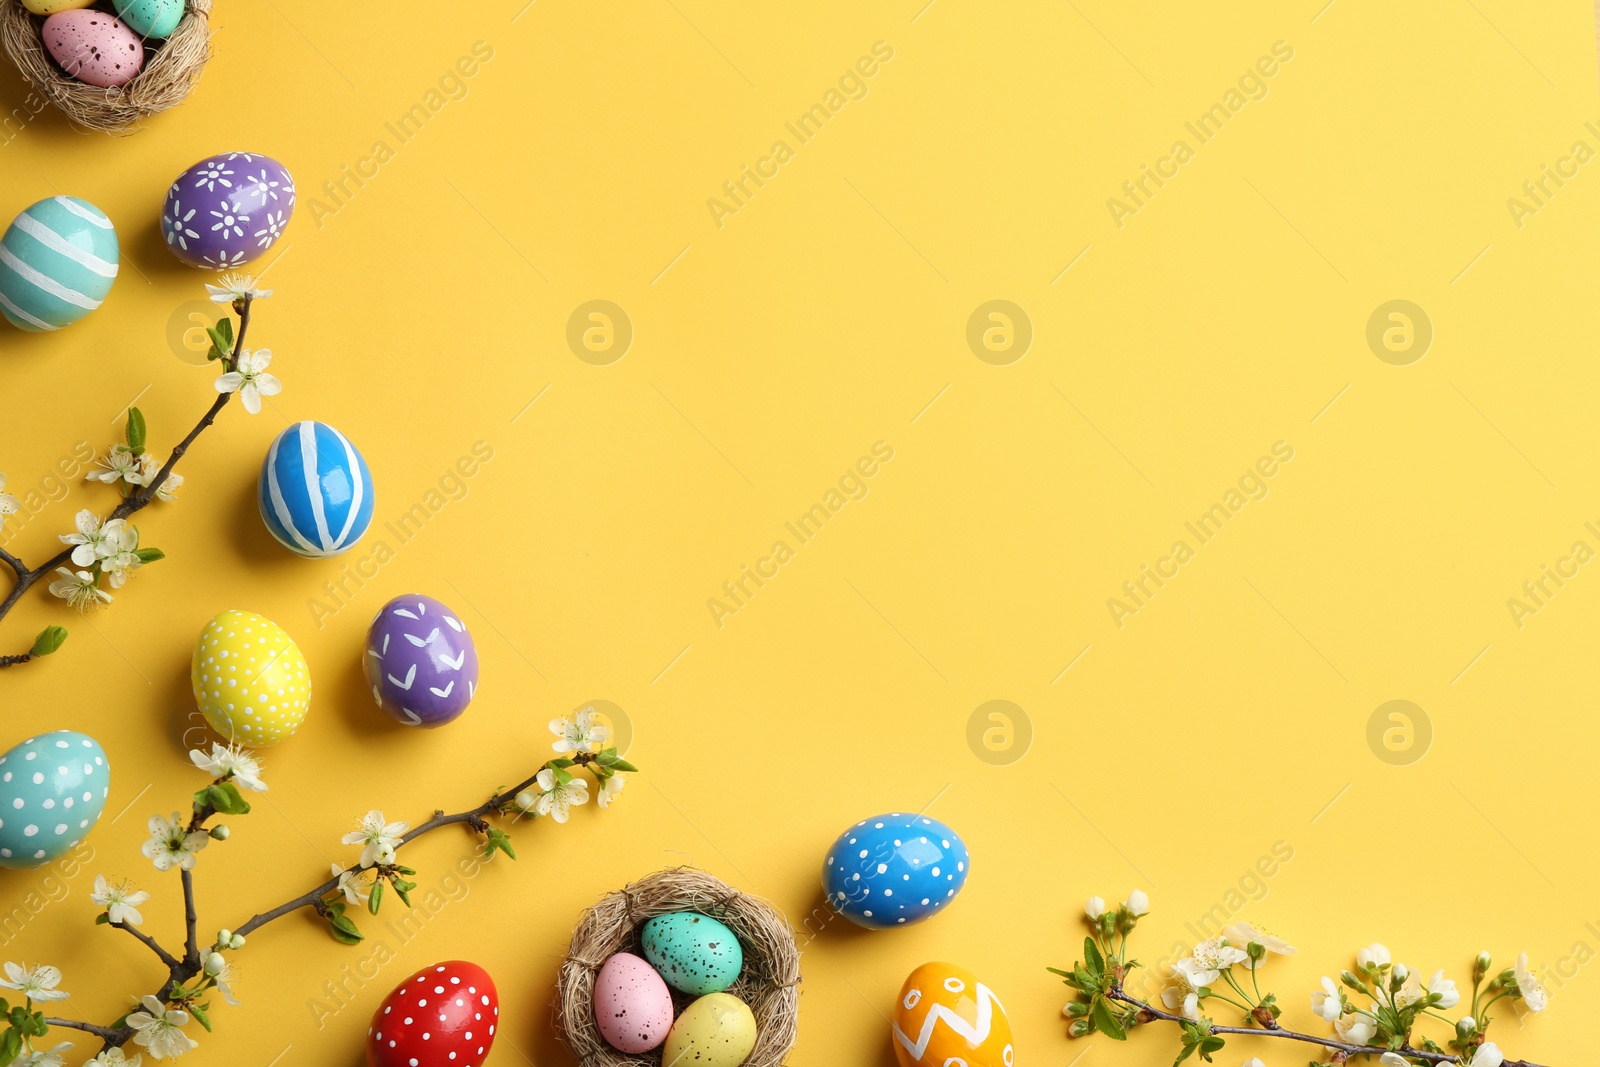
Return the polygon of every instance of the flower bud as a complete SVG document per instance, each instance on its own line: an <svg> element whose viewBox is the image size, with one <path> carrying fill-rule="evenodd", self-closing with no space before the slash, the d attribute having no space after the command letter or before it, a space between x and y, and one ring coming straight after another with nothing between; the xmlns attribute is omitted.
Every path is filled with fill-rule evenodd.
<svg viewBox="0 0 1600 1067"><path fill-rule="evenodd" d="M1135 889L1129 895L1125 903L1130 914L1136 917L1141 917L1147 914L1149 909L1149 897L1143 890Z"/></svg>
<svg viewBox="0 0 1600 1067"><path fill-rule="evenodd" d="M1474 982L1479 981L1487 974L1492 964L1492 958L1488 950L1482 950L1477 956L1474 963Z"/></svg>
<svg viewBox="0 0 1600 1067"><path fill-rule="evenodd" d="M1089 920L1094 921L1099 920L1106 910L1106 903L1103 898L1096 896L1089 898L1085 905L1085 912Z"/></svg>
<svg viewBox="0 0 1600 1067"><path fill-rule="evenodd" d="M515 805L524 811L531 811L537 806L537 795L531 791L527 790L523 790L514 796L514 801Z"/></svg>
<svg viewBox="0 0 1600 1067"><path fill-rule="evenodd" d="M1359 992L1366 992L1365 987L1358 977L1352 972L1348 970L1341 971L1341 981L1348 987Z"/></svg>
<svg viewBox="0 0 1600 1067"><path fill-rule="evenodd" d="M1466 1016L1458 1020L1455 1028L1458 1041L1465 1042L1471 1039L1477 1030L1475 1019L1470 1016Z"/></svg>
<svg viewBox="0 0 1600 1067"><path fill-rule="evenodd" d="M1086 1036L1090 1031L1090 1022L1086 1019L1078 1019L1073 1021L1069 1027L1069 1035L1073 1037L1079 1037Z"/></svg>
<svg viewBox="0 0 1600 1067"><path fill-rule="evenodd" d="M226 965L225 961L221 954L216 952L212 952L205 957L204 964L204 969L206 974L214 977L222 972Z"/></svg>
<svg viewBox="0 0 1600 1067"><path fill-rule="evenodd" d="M209 829L209 834L213 839L221 841L229 838L231 832L228 826L224 825L218 825Z"/></svg>
<svg viewBox="0 0 1600 1067"><path fill-rule="evenodd" d="M233 935L232 931L226 928L222 928L217 934L216 943L220 945L227 945Z"/></svg>
<svg viewBox="0 0 1600 1067"><path fill-rule="evenodd" d="M234 950L242 949L246 943L246 938L241 935L234 934L230 939L229 943L229 947Z"/></svg>

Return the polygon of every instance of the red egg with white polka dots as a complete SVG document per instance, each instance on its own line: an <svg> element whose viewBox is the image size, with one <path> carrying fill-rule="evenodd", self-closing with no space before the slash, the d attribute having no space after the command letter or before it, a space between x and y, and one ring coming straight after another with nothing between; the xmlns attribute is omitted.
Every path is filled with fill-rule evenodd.
<svg viewBox="0 0 1600 1067"><path fill-rule="evenodd" d="M390 993L374 1015L367 1037L367 1062L370 1067L481 1067L490 1052L499 1021L498 995L490 975L478 965L462 961L449 961L428 966L412 975Z"/></svg>

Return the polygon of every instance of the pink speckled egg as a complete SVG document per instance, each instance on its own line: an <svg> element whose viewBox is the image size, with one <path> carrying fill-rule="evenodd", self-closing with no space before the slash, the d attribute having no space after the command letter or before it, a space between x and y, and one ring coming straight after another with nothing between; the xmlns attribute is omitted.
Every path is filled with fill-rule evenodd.
<svg viewBox="0 0 1600 1067"><path fill-rule="evenodd" d="M597 974L594 990L594 1012L599 1032L604 1040L619 1051L632 1054L648 1052L660 1046L667 1039L673 1024L673 1004L667 984L648 962L632 953L620 952L608 958Z"/></svg>
<svg viewBox="0 0 1600 1067"><path fill-rule="evenodd" d="M139 36L117 17L95 9L62 10L45 19L41 32L47 50L67 74L90 85L109 88L124 85L138 75L144 60L144 48Z"/></svg>

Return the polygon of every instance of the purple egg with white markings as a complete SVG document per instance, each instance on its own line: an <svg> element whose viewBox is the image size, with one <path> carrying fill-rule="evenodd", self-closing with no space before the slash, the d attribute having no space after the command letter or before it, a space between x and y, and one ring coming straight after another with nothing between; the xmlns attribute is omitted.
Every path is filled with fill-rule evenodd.
<svg viewBox="0 0 1600 1067"><path fill-rule="evenodd" d="M237 268L261 256L282 236L295 207L295 184L286 167L259 153L229 152L206 158L183 172L170 185L162 212L162 236L168 248L182 262L201 269L226 270Z"/></svg>
<svg viewBox="0 0 1600 1067"><path fill-rule="evenodd" d="M479 662L474 640L457 614L440 600L421 594L405 594L390 601L378 612L370 626L364 659L365 669L376 703L395 720L409 726L436 727L453 721L465 711L475 693L479 672Z"/></svg>

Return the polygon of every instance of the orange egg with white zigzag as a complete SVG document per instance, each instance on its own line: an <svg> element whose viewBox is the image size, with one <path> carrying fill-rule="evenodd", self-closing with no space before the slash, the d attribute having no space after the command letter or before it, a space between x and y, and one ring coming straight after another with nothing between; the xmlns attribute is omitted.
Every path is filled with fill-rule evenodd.
<svg viewBox="0 0 1600 1067"><path fill-rule="evenodd" d="M895 1007L892 1029L894 1049L900 1067L1014 1067L1015 1054L1012 1030L1004 1008L994 993L971 972L949 963L933 962L917 967L905 981Z"/></svg>

